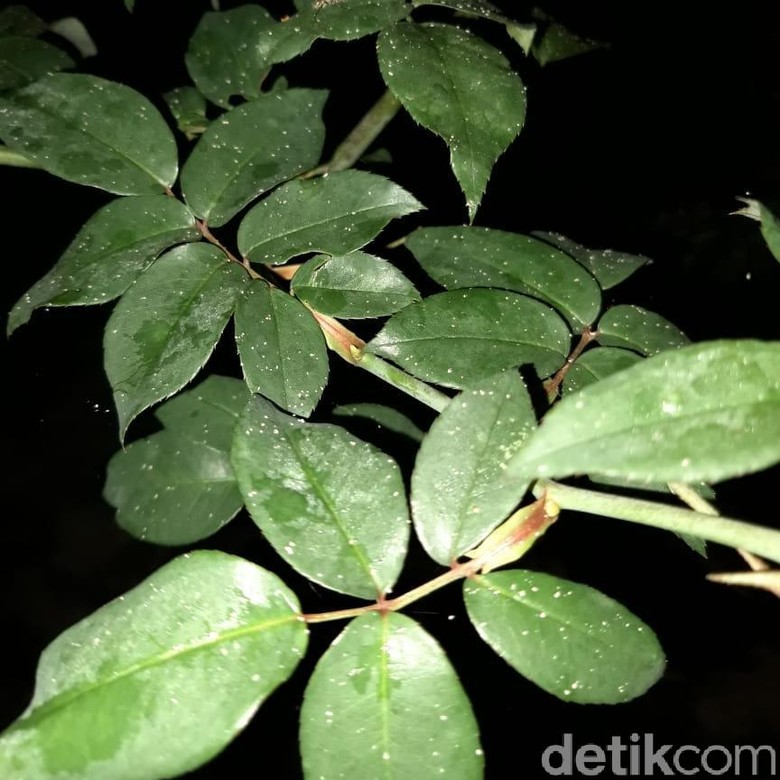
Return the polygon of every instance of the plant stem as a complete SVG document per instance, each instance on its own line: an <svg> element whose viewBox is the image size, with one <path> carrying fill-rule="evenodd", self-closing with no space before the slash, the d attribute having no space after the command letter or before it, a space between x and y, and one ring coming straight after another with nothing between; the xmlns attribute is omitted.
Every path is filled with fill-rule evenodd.
<svg viewBox="0 0 780 780"><path fill-rule="evenodd" d="M4 165L16 167L31 168L41 168L41 165L19 153L12 150L6 146L0 145L0 165Z"/></svg>
<svg viewBox="0 0 780 780"><path fill-rule="evenodd" d="M308 178L327 173L349 169L356 162L392 119L400 108L400 103L388 89L369 110L338 147L329 161L303 174L302 178Z"/></svg>
<svg viewBox="0 0 780 780"><path fill-rule="evenodd" d="M592 330L587 326L583 331L577 344L568 357L564 365L557 371L555 375L544 383L544 388L547 394L548 400L551 404L558 395L562 383L571 367L575 362L584 350L598 335L597 331Z"/></svg>
<svg viewBox="0 0 780 780"><path fill-rule="evenodd" d="M196 220L197 227L201 234L207 241L220 249L226 256L228 260L241 266L245 269L250 278L257 280L264 278L252 268L248 260L240 260L230 252L228 248L212 234L205 221Z"/></svg>
<svg viewBox="0 0 780 780"><path fill-rule="evenodd" d="M562 508L609 517L695 536L735 548L741 548L780 563L780 531L737 520L639 499L602 493L563 485L552 481L540 480L534 485L533 492L538 496L546 492L548 497Z"/></svg>

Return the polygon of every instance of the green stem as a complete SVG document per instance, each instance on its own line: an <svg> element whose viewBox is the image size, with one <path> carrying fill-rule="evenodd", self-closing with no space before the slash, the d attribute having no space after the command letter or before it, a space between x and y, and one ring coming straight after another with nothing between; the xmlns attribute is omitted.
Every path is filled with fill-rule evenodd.
<svg viewBox="0 0 780 780"><path fill-rule="evenodd" d="M0 145L0 165L4 165L16 167L29 168L42 168L41 165L19 153L12 150L5 146Z"/></svg>
<svg viewBox="0 0 780 780"><path fill-rule="evenodd" d="M533 491L538 497L546 492L548 497L562 508L609 517L699 537L710 541L745 550L780 563L780 531L729 518L648 501L576 488L549 481L541 480L534 485Z"/></svg>
<svg viewBox="0 0 780 780"><path fill-rule="evenodd" d="M351 168L397 113L400 108L400 103L388 89L369 110L344 140L337 148L329 161L305 173L303 178L307 178L326 173L344 170Z"/></svg>

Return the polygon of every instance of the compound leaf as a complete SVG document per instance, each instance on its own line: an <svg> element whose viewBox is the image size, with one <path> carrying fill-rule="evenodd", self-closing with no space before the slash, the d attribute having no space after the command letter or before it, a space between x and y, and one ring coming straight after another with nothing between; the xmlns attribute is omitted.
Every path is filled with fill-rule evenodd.
<svg viewBox="0 0 780 780"><path fill-rule="evenodd" d="M299 618L300 608L296 597L276 576L240 558L214 551L200 551L174 559L132 590L65 631L41 654L34 696L29 708L0 738L0 775L9 778L80 780L157 780L187 773L214 757L241 731L261 703L293 673L307 646L307 628Z"/></svg>
<svg viewBox="0 0 780 780"><path fill-rule="evenodd" d="M509 570L472 578L464 583L464 597L469 617L482 639L517 671L545 690L561 699L581 703L621 703L640 696L660 678L665 664L663 650L651 629L619 603L587 586L545 574L523 570Z"/></svg>
<svg viewBox="0 0 780 780"><path fill-rule="evenodd" d="M536 418L527 392L518 374L510 371L491 378L454 398L433 423L418 452L411 484L411 503L414 525L419 539L430 556L443 565L448 565L477 544L503 520L519 502L528 487L528 482L505 483L499 480L505 463L523 444L528 435L536 426Z"/></svg>
<svg viewBox="0 0 780 780"><path fill-rule="evenodd" d="M23 154L51 173L67 180L124 195L157 194L174 184L178 168L176 145L172 134L159 112L147 98L126 86L90 75L55 73L0 98L0 136L8 146Z"/></svg>
<svg viewBox="0 0 780 780"><path fill-rule="evenodd" d="M105 369L114 392L114 399L119 418L121 439L132 420L145 409L179 390L193 378L209 357L231 315L246 278L243 271L236 265L228 262L223 253L214 246L200 243L175 248L162 257L141 276L121 299L107 323L104 340Z"/></svg>
<svg viewBox="0 0 780 780"><path fill-rule="evenodd" d="M297 572L333 590L372 600L392 587L402 566L408 542L409 523L402 477L395 462L377 449L347 433L342 427L325 424L310 424L285 415L258 396L250 401L237 427L233 450L233 465L248 511L272 546Z"/></svg>
<svg viewBox="0 0 780 780"><path fill-rule="evenodd" d="M565 361L571 335L564 321L547 305L527 296L491 289L472 288L436 294L409 306L392 316L381 331L367 346L370 351L392 360L419 378L451 387L462 389L505 369L531 363L540 377L548 376Z"/></svg>
<svg viewBox="0 0 780 780"><path fill-rule="evenodd" d="M8 334L28 321L34 310L42 306L67 306L100 304L120 296L162 251L178 243L196 241L200 236L191 212L177 200L164 195L119 198L98 210L84 225L53 269L34 285L14 306L9 316Z"/></svg>
<svg viewBox="0 0 780 780"><path fill-rule="evenodd" d="M317 311L337 318L372 318L392 314L412 303L420 300L419 294L412 283L394 266L384 259L358 251L336 257L318 256L311 259L294 274L291 288L296 297Z"/></svg>
<svg viewBox="0 0 780 780"><path fill-rule="evenodd" d="M334 255L347 254L367 244L393 219L419 210L423 207L410 193L384 177L361 171L349 170L310 180L296 180L285 184L251 210L242 221L238 233L238 244L242 255L255 262L280 264L296 255L316 251Z"/></svg>
<svg viewBox="0 0 780 780"><path fill-rule="evenodd" d="M289 294L261 283L253 283L247 287L238 302L235 316L236 340L246 383L252 392L262 394L287 411L307 417L316 406L327 382L329 368L326 345L322 332L309 311Z"/></svg>
<svg viewBox="0 0 780 780"><path fill-rule="evenodd" d="M628 479L633 482L715 482L766 468L780 460L780 342L728 340L703 343L660 353L563 399L545 417L544 422L507 466L505 476L508 480L535 477L562 477L577 473Z"/></svg>
<svg viewBox="0 0 780 780"><path fill-rule="evenodd" d="M320 659L307 687L301 714L301 751L306 777L349 780L406 777L424 780L445 777L460 780L482 779L483 761L478 729L468 698L440 645L423 629L407 616L393 612L385 614L368 614L351 622Z"/></svg>
<svg viewBox="0 0 780 780"><path fill-rule="evenodd" d="M602 345L627 348L645 355L650 355L687 345L691 341L675 325L659 315L635 305L620 305L609 308L598 323L597 339Z"/></svg>
<svg viewBox="0 0 780 780"><path fill-rule="evenodd" d="M291 89L263 95L225 113L206 129L183 168L181 178L182 191L188 203L198 217L216 226L226 223L249 202L267 190L313 166L319 159L324 138L324 126L320 117L327 93L321 90Z"/></svg>
<svg viewBox="0 0 780 780"><path fill-rule="evenodd" d="M566 254L535 238L502 231L478 227L431 227L418 229L407 238L406 245L426 272L435 280L448 289L479 286L504 288L534 296L547 302L563 314L573 328L578 329L593 322L599 313L601 302L601 292L597 282Z"/></svg>
<svg viewBox="0 0 780 780"><path fill-rule="evenodd" d="M382 32L378 46L379 64L384 79L390 89L415 120L445 140L450 149L452 169L465 195L469 217L473 221L495 162L519 133L524 121L526 100L524 86L501 53L479 37L451 25L404 23Z"/></svg>

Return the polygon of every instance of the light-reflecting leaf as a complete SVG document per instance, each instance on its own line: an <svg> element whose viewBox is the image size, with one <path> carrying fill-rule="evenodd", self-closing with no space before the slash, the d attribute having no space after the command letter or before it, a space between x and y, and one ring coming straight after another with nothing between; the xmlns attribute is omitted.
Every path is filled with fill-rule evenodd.
<svg viewBox="0 0 780 780"><path fill-rule="evenodd" d="M738 198L746 205L733 213L759 221L762 235L769 249L775 258L780 262L780 219L765 205L759 201L748 198Z"/></svg>
<svg viewBox="0 0 780 780"><path fill-rule="evenodd" d="M609 289L624 281L643 266L652 262L649 258L641 255L632 254L610 249L590 249L560 234L539 231L535 231L533 235L566 252L591 272L604 290Z"/></svg>
<svg viewBox="0 0 780 780"><path fill-rule="evenodd" d="M192 86L184 86L172 90L164 94L163 97L171 113L176 121L178 129L191 141L205 131L209 124L206 114L207 107L205 97Z"/></svg>
<svg viewBox="0 0 780 780"><path fill-rule="evenodd" d="M587 586L545 574L523 570L509 570L471 578L464 583L464 597L469 617L483 640L516 670L545 690L564 700L582 703L619 703L638 697L654 684L663 673L665 661L663 651L652 630L618 602Z"/></svg>
<svg viewBox="0 0 780 780"><path fill-rule="evenodd" d="M413 5L417 7L433 5L446 7L463 14L489 19L504 24L511 22L497 7L485 0L413 0Z"/></svg>
<svg viewBox="0 0 780 780"><path fill-rule="evenodd" d="M551 374L565 361L571 335L564 321L548 306L532 298L514 293L490 289L473 288L436 294L405 308L391 318L367 347L370 351L392 360L417 377L446 386L462 389L507 368L531 364L541 378Z"/></svg>
<svg viewBox="0 0 780 780"><path fill-rule="evenodd" d="M260 35L277 23L267 11L258 5L243 5L228 11L207 12L203 15L190 40L185 60L188 71L199 91L214 103L225 108L229 107L231 96L238 95L248 99L260 97L261 83L267 68L265 63L255 56L256 43Z"/></svg>
<svg viewBox="0 0 780 780"><path fill-rule="evenodd" d="M242 380L212 374L191 390L181 393L165 402L156 410L155 415L167 428L185 436L194 442L227 452L231 451L235 425L251 395Z"/></svg>
<svg viewBox="0 0 780 780"><path fill-rule="evenodd" d="M417 229L406 241L406 245L426 272L435 280L448 289L468 287L498 287L532 295L549 303L565 316L574 329L579 329L593 322L598 315L601 304L601 291L596 281L566 254L535 238L481 227L430 227Z"/></svg>
<svg viewBox="0 0 780 780"><path fill-rule="evenodd" d="M104 497L117 510L117 523L134 537L157 544L172 545L190 544L210 536L232 519L244 505L233 473L228 452L194 441L184 432L166 430L136 442L115 454L108 465Z"/></svg>
<svg viewBox="0 0 780 780"><path fill-rule="evenodd" d="M450 25L400 23L380 35L378 49L380 69L389 88L416 121L444 139L450 149L452 169L465 195L470 220L474 219L495 162L519 133L525 118L525 88L502 54L480 38L462 29Z"/></svg>
<svg viewBox="0 0 780 780"><path fill-rule="evenodd" d="M33 11L25 5L11 4L0 10L0 36L15 36L36 37L44 32L47 24Z"/></svg>
<svg viewBox="0 0 780 780"><path fill-rule="evenodd" d="M147 98L126 86L90 75L54 73L0 99L0 138L10 147L22 153L51 173L69 181L100 188L117 194L134 195L157 194L175 182L178 168L176 144L170 130L157 110Z"/></svg>
<svg viewBox="0 0 780 780"><path fill-rule="evenodd" d="M300 24L312 32L313 36L343 41L357 39L376 32L393 24L410 13L412 7L404 0L326 0L302 10L301 14L289 21Z"/></svg>
<svg viewBox="0 0 780 780"><path fill-rule="evenodd" d="M178 247L165 254L140 277L118 303L106 326L104 341L104 364L114 395L122 439L130 422L146 408L174 393L190 381L206 362L228 321L246 280L244 272L236 265L228 262L223 253L214 246L200 243Z"/></svg>
<svg viewBox="0 0 780 780"><path fill-rule="evenodd" d="M639 355L629 350L610 347L597 347L587 351L578 358L571 366L565 378L564 389L566 393L572 393L609 376L634 364L642 359Z"/></svg>
<svg viewBox="0 0 780 780"><path fill-rule="evenodd" d="M274 575L245 560L219 552L201 551L176 558L129 592L105 606L61 634L42 652L33 700L27 711L0 738L0 777L30 780L154 780L178 776L202 765L218 753L242 730L262 702L293 673L307 646L307 628L299 618L300 607L293 593Z"/></svg>
<svg viewBox="0 0 780 780"><path fill-rule="evenodd" d="M305 576L333 590L372 600L391 589L403 565L409 534L409 522L402 478L396 462L370 445L354 437L338 426L306 423L283 414L260 397L251 400L238 424L233 449L233 465L248 511L269 542L290 565Z"/></svg>
<svg viewBox="0 0 780 780"><path fill-rule="evenodd" d="M181 185L185 198L197 216L216 226L224 224L253 199L274 186L313 166L319 159L324 138L324 126L320 116L327 94L321 90L292 89L266 94L227 112L210 125L198 142L182 170Z"/></svg>
<svg viewBox="0 0 780 780"><path fill-rule="evenodd" d="M88 58L97 55L97 48L93 39L83 23L79 18L72 16L68 16L59 19L49 24L49 30L67 40L79 53L82 58Z"/></svg>
<svg viewBox="0 0 780 780"><path fill-rule="evenodd" d="M291 288L296 297L317 311L337 318L372 318L392 314L412 303L420 300L420 296L412 283L396 267L381 258L358 251L336 257L318 256L311 259L297 271L293 279Z"/></svg>
<svg viewBox="0 0 780 780"><path fill-rule="evenodd" d="M326 345L322 332L309 311L289 294L256 281L247 287L238 302L235 316L236 338L245 380L251 391L262 394L287 411L307 417L316 406L327 382L329 368Z"/></svg>
<svg viewBox="0 0 780 780"><path fill-rule="evenodd" d="M0 90L16 88L26 85L47 74L72 67L76 64L64 51L44 41L22 36L8 37L0 37Z"/></svg>
<svg viewBox="0 0 780 780"><path fill-rule="evenodd" d="M382 615L370 613L351 622L321 658L308 684L301 713L301 751L305 776L325 780L366 780L370 778L406 778L424 780L445 777L452 780L481 780L483 765L478 729L468 697L439 643L410 618L394 612Z"/></svg>
<svg viewBox="0 0 780 780"><path fill-rule="evenodd" d="M342 417L361 418L372 421L380 428L409 438L416 442L421 442L425 433L405 415L392 407L374 403L356 403L334 407L332 411L333 415Z"/></svg>
<svg viewBox="0 0 780 780"><path fill-rule="evenodd" d="M619 305L608 309L598 322L597 338L600 344L607 346L628 348L644 355L650 355L687 345L691 342L680 329L660 315L634 305Z"/></svg>
<svg viewBox="0 0 780 780"><path fill-rule="evenodd" d="M707 342L661 353L586 388L562 401L545 416L544 422L507 466L505 477L510 480L537 476L555 478L579 473L626 478L633 481L715 482L766 468L780 460L780 342L728 340Z"/></svg>
<svg viewBox="0 0 780 780"><path fill-rule="evenodd" d="M335 255L346 254L360 248L370 241L394 218L418 211L422 206L411 194L384 177L361 171L349 170L310 180L296 180L285 184L252 209L242 221L238 233L238 244L242 255L255 262L280 264L296 255L315 251Z"/></svg>
<svg viewBox="0 0 780 780"><path fill-rule="evenodd" d="M508 483L499 480L505 463L523 444L528 435L536 426L536 417L527 392L518 374L510 371L491 378L454 398L433 423L418 452L411 484L411 505L415 530L424 548L433 559L444 565L448 565L472 548L503 521L519 502L528 487L528 481Z"/></svg>
<svg viewBox="0 0 780 780"><path fill-rule="evenodd" d="M525 55L529 55L536 35L538 31L538 26L534 23L513 23L506 23L506 30L509 35L520 47Z"/></svg>
<svg viewBox="0 0 780 780"><path fill-rule="evenodd" d="M587 53L605 47L606 44L578 36L562 25L554 22L545 27L541 34L536 36L531 52L541 66Z"/></svg>
<svg viewBox="0 0 780 780"><path fill-rule="evenodd" d="M106 302L122 294L162 251L175 244L197 240L199 236L193 216L182 203L165 195L119 198L98 210L84 225L53 269L34 285L13 307L8 319L8 334L27 322L34 310L42 306L92 305Z"/></svg>

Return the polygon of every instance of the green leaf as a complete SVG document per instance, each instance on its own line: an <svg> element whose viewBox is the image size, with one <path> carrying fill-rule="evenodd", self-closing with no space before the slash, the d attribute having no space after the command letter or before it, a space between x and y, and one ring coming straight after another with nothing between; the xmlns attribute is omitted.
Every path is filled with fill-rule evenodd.
<svg viewBox="0 0 780 780"><path fill-rule="evenodd" d="M163 194L117 199L98 210L84 225L53 269L34 285L14 306L9 316L8 334L29 320L34 310L42 306L92 305L106 302L121 295L161 252L177 243L195 241L200 237L193 216L182 203Z"/></svg>
<svg viewBox="0 0 780 780"><path fill-rule="evenodd" d="M373 318L392 314L412 303L420 300L420 296L412 283L394 266L384 259L358 251L337 258L321 255L311 259L294 274L291 288L295 296L317 311L337 318Z"/></svg>
<svg viewBox="0 0 780 780"><path fill-rule="evenodd" d="M19 36L15 37L0 37L0 91L24 86L47 74L72 67L76 64L64 51L48 43L34 38Z"/></svg>
<svg viewBox="0 0 780 780"><path fill-rule="evenodd" d="M417 377L446 386L462 389L505 369L528 364L532 364L540 378L552 374L566 359L570 338L569 330L563 320L545 304L527 296L497 290L476 288L435 294L394 314L368 346L368 350L392 360Z"/></svg>
<svg viewBox="0 0 780 780"><path fill-rule="evenodd" d="M527 57L531 51L535 37L538 31L538 26L534 23L518 23L512 22L506 24L506 30L509 35L520 47Z"/></svg>
<svg viewBox="0 0 780 780"><path fill-rule="evenodd" d="M448 565L472 548L502 522L518 503L527 489L529 481L508 484L499 480L506 462L523 444L528 435L536 426L536 418L527 392L518 374L512 371L495 376L453 399L432 425L419 450L412 477L411 494L412 515L416 532L424 548L433 559L444 565Z"/></svg>
<svg viewBox="0 0 780 780"><path fill-rule="evenodd" d="M238 95L248 99L260 97L261 84L267 69L265 62L255 56L255 46L260 35L278 22L264 9L257 5L244 5L228 11L208 12L203 15L190 40L185 60L189 74L199 91L218 106L229 108L231 96Z"/></svg>
<svg viewBox="0 0 780 780"><path fill-rule="evenodd" d="M445 140L450 148L452 168L466 197L469 219L473 220L483 196L494 163L519 133L525 118L525 88L503 55L483 40L462 29L447 25L401 23L379 35L378 51L380 68L386 84L415 120Z"/></svg>
<svg viewBox="0 0 780 780"><path fill-rule="evenodd" d="M577 473L626 478L633 481L715 482L766 468L780 460L780 342L725 340L696 344L656 355L563 399L546 415L542 426L530 437L524 449L510 461L504 474L508 480L535 477L562 477Z"/></svg>
<svg viewBox="0 0 780 780"><path fill-rule="evenodd" d="M642 360L636 353L623 349L608 347L597 347L587 351L572 364L566 376L564 386L566 393L572 393L622 370Z"/></svg>
<svg viewBox="0 0 780 780"><path fill-rule="evenodd" d="M644 355L651 355L690 344L690 340L672 323L655 313L634 305L619 305L609 309L599 321L597 337L599 343L605 346L622 347L634 350Z"/></svg>
<svg viewBox="0 0 780 780"><path fill-rule="evenodd" d="M231 451L236 423L250 397L246 384L241 380L212 374L190 391L184 392L168 400L156 410L155 415L165 427L185 436L191 440L225 452Z"/></svg>
<svg viewBox="0 0 780 780"><path fill-rule="evenodd" d="M543 689L564 700L580 703L610 704L624 702L640 696L654 684L663 673L665 660L662 648L651 629L623 606L600 592L584 585L545 574L523 570L510 570L472 578L464 582L464 597L469 617L483 640L516 670Z"/></svg>
<svg viewBox="0 0 780 780"><path fill-rule="evenodd" d="M190 544L210 536L232 519L244 505L233 473L228 452L195 441L183 431L162 431L132 444L114 455L108 466L104 497L117 510L117 523L136 538L159 544L170 545Z"/></svg>
<svg viewBox="0 0 780 780"><path fill-rule="evenodd" d="M575 34L562 25L554 22L546 27L541 35L537 36L531 51L541 66L554 62L588 53L606 46L606 44L581 37Z"/></svg>
<svg viewBox="0 0 780 780"><path fill-rule="evenodd" d="M222 252L214 246L200 243L178 247L165 254L143 274L120 300L107 324L104 339L105 369L113 390L122 439L132 420L145 409L179 390L191 380L208 359L231 315L246 278L243 271L236 265L228 262Z"/></svg>
<svg viewBox="0 0 780 780"><path fill-rule="evenodd" d="M338 406L331 411L333 415L343 417L364 418L373 422L380 428L409 438L416 442L421 442L425 433L405 415L394 408L374 403L357 403Z"/></svg>
<svg viewBox="0 0 780 780"><path fill-rule="evenodd" d="M79 780L153 780L181 775L211 760L240 732L260 705L294 671L307 646L307 632L296 597L276 576L240 558L213 551L200 551L177 558L127 593L62 633L40 656L34 698L28 710L0 738L0 776L7 778Z"/></svg>
<svg viewBox="0 0 780 780"><path fill-rule="evenodd" d="M485 18L503 24L511 23L510 20L502 14L500 10L486 0L413 0L413 5L416 7L428 6L433 5L446 7L466 15Z"/></svg>
<svg viewBox="0 0 780 780"><path fill-rule="evenodd" d="M308 684L301 713L301 751L305 776L325 780L365 780L369 778L410 778L428 780L445 777L452 780L481 780L483 761L477 725L468 698L439 643L410 618L398 613L364 615L349 624L319 661Z"/></svg>
<svg viewBox="0 0 780 780"><path fill-rule="evenodd" d="M744 216L759 221L762 235L770 251L777 260L780 261L780 221L762 202L749 198L737 198L747 205L737 211L732 213Z"/></svg>
<svg viewBox="0 0 780 780"><path fill-rule="evenodd" d="M132 13L134 9L135 4L135 0L124 0L125 6L128 11Z"/></svg>
<svg viewBox="0 0 780 780"><path fill-rule="evenodd" d="M547 302L564 315L574 329L579 329L593 322L598 315L601 305L601 293L597 282L566 254L537 239L503 231L477 227L433 227L419 229L407 238L406 245L426 272L435 280L448 289L479 286L503 288L531 295Z"/></svg>
<svg viewBox="0 0 780 780"><path fill-rule="evenodd" d="M560 234L539 231L531 234L564 251L588 269L597 280L603 290L610 289L625 280L642 267L652 261L647 257L609 249L590 249Z"/></svg>
<svg viewBox="0 0 780 780"><path fill-rule="evenodd" d="M271 545L290 565L306 577L333 590L371 600L391 589L403 564L410 532L402 476L394 461L370 445L354 437L338 426L306 423L278 412L270 403L258 397L250 401L238 425L233 448L233 465L248 511Z"/></svg>
<svg viewBox="0 0 780 780"><path fill-rule="evenodd" d="M156 108L145 97L126 86L90 75L56 73L45 77L22 89L0 98L0 136L7 145L38 163L42 168L66 180L103 189L113 193L129 195L157 194L174 183L178 170L176 145L170 130Z"/></svg>
<svg viewBox="0 0 780 780"><path fill-rule="evenodd" d="M293 89L266 95L228 111L210 125L198 142L182 170L181 183L183 195L197 216L216 226L224 224L253 199L278 184L313 166L319 160L324 138L324 127L320 115L328 93L320 90Z"/></svg>
<svg viewBox="0 0 780 780"><path fill-rule="evenodd" d="M412 7L404 0L321 0L317 5L313 4L291 20L293 24L299 23L318 37L344 41L357 39L376 32L393 24L410 13Z"/></svg>
<svg viewBox="0 0 780 780"><path fill-rule="evenodd" d="M63 38L71 44L79 53L82 58L88 58L97 55L97 48L95 43L82 21L76 17L69 16L58 19L49 25L49 30Z"/></svg>
<svg viewBox="0 0 780 780"><path fill-rule="evenodd" d="M253 393L260 393L287 411L306 417L311 413L317 404L327 382L329 369L326 344L321 330L308 310L290 295L278 289L257 282L248 286L239 300L235 316L236 340L246 383Z"/></svg>
<svg viewBox="0 0 780 780"><path fill-rule="evenodd" d="M362 171L348 170L309 180L296 180L285 184L252 209L243 220L238 231L238 244L242 255L255 262L280 264L297 255L315 251L335 255L347 254L367 244L394 218L418 211L423 207L412 195L386 178Z"/></svg>
<svg viewBox="0 0 780 780"><path fill-rule="evenodd" d="M8 5L0 11L0 36L15 36L36 37L46 31L46 23L36 13L26 6L22 5Z"/></svg>
<svg viewBox="0 0 780 780"><path fill-rule="evenodd" d="M203 95L194 87L186 86L173 89L162 96L177 124L177 128L186 136L188 140L192 140L205 131L209 124L206 114L206 101Z"/></svg>

